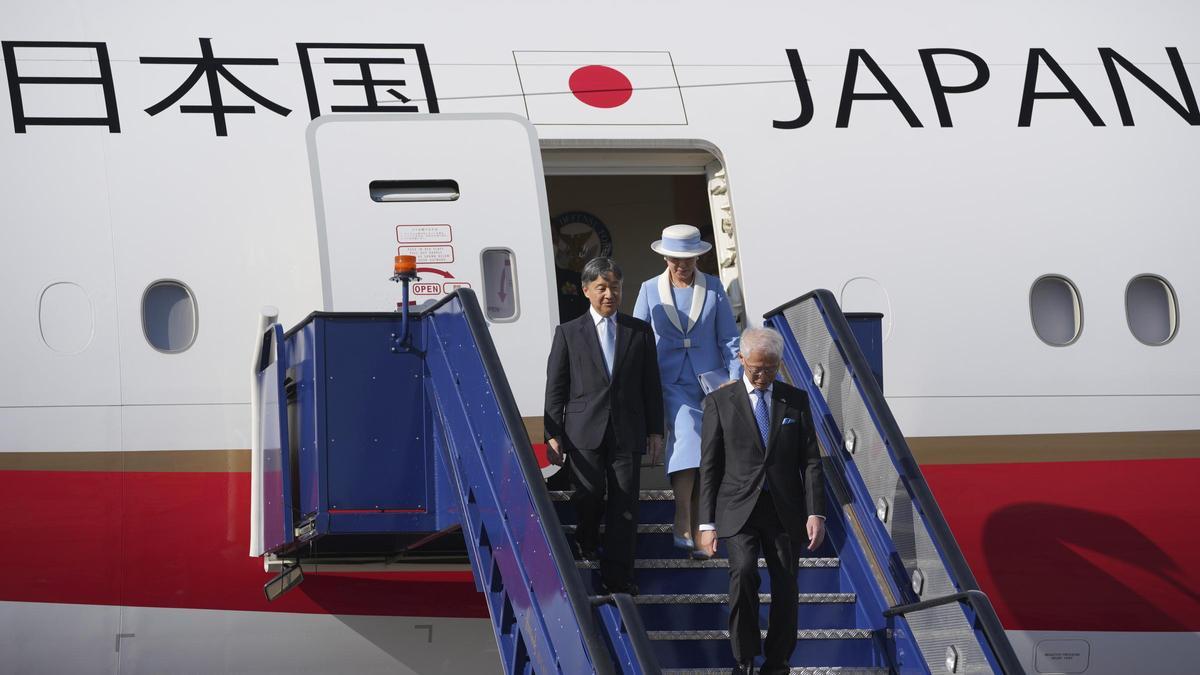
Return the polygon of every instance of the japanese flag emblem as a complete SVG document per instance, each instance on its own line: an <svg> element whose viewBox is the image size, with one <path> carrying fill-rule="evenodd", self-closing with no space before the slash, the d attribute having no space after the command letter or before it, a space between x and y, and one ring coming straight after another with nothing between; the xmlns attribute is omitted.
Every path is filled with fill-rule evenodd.
<svg viewBox="0 0 1200 675"><path fill-rule="evenodd" d="M670 52L585 52L515 51L514 56L528 118L535 124L603 125L686 125L687 119L683 99Z"/></svg>

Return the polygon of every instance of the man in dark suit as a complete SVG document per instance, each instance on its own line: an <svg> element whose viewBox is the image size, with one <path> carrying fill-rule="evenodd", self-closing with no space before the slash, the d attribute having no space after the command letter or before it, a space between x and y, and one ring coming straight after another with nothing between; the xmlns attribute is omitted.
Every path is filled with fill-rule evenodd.
<svg viewBox="0 0 1200 675"><path fill-rule="evenodd" d="M590 304L589 312L556 328L548 361L544 416L549 459L560 466L568 454L578 520L576 539L582 557L595 558L600 543L599 528L602 518L606 527L600 564L603 592L638 593L633 578L641 456L647 450L656 464L663 449L663 403L654 336L648 323L618 312L621 300L622 270L609 258L596 258L586 263L581 274L584 293Z"/></svg>
<svg viewBox="0 0 1200 675"><path fill-rule="evenodd" d="M820 454L806 393L775 379L782 358L783 340L772 328L749 328L741 336L739 357L744 369L742 381L715 390L704 401L700 479L700 549L714 555L719 537L725 540L729 556L730 584L730 632L733 653L738 664L733 673L752 674L754 657L765 651L762 674L787 673L797 637L798 567L801 545L814 552L823 542L825 497ZM760 649L758 558L761 554L766 560L771 582L771 605L765 650Z"/></svg>

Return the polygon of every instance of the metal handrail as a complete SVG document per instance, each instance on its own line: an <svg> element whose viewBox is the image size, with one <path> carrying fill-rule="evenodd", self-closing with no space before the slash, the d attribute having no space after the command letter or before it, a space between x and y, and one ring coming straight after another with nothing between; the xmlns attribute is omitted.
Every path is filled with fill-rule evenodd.
<svg viewBox="0 0 1200 675"><path fill-rule="evenodd" d="M661 675L661 669L659 665L639 611L631 596L625 593L616 593L607 595L593 596L590 601L597 607L611 605L615 608L619 622L614 628L619 632L622 626L630 639L624 654L617 655L631 660L632 670L643 675Z"/></svg>
<svg viewBox="0 0 1200 675"><path fill-rule="evenodd" d="M883 611L884 616L889 618L956 602L970 606L984 636L1005 673L1020 674L1024 672L1008 640L996 641L993 636L1006 634L987 595L978 589L970 589L964 591L920 602L896 606Z"/></svg>
<svg viewBox="0 0 1200 675"><path fill-rule="evenodd" d="M902 616L906 614L958 602L966 604L972 604L972 596L981 596L983 600L988 602L986 594L976 590L968 590L914 603L899 605L889 608L882 613L886 617Z"/></svg>
<svg viewBox="0 0 1200 675"><path fill-rule="evenodd" d="M858 385L866 404L874 415L886 448L891 455L901 480L924 520L932 538L938 547L952 579L964 592L979 591L978 583L959 547L904 437L864 356L833 294L825 289L818 289L805 294L766 313L764 319L783 314L785 310L812 299L826 320L829 330ZM1024 670L1005 634L1002 626L990 602L973 605L982 630L1000 667L1005 673L1022 674Z"/></svg>
<svg viewBox="0 0 1200 675"><path fill-rule="evenodd" d="M615 673L607 647L600 636L587 592L581 576L577 573L574 558L565 538L556 512L543 485L543 478L532 452L521 452L519 449L532 447L498 354L474 292L463 287L446 296L420 313L420 320L456 299L460 301L465 319L490 383L496 403L514 449L515 458L525 480L529 487L530 502L540 524L547 536L549 552L560 575L567 598L580 631L580 636L593 666L598 673Z"/></svg>

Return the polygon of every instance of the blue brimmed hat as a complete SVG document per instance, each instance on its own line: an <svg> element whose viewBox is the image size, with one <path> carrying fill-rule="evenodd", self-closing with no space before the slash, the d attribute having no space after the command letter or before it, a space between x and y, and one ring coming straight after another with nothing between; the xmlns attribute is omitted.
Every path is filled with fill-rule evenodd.
<svg viewBox="0 0 1200 675"><path fill-rule="evenodd" d="M702 240L700 230L692 225L682 224L675 224L664 228L661 239L651 243L651 249L655 252L667 257L682 258L697 257L711 250L711 244Z"/></svg>

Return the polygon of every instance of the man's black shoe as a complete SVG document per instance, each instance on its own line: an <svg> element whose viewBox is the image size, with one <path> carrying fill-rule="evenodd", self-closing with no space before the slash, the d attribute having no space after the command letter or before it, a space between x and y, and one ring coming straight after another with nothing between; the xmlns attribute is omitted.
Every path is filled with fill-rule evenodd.
<svg viewBox="0 0 1200 675"><path fill-rule="evenodd" d="M786 664L770 663L765 663L759 671L760 675L787 675L790 671L790 666Z"/></svg>
<svg viewBox="0 0 1200 675"><path fill-rule="evenodd" d="M748 663L741 663L735 666L732 671L732 675L753 675L754 671L752 662Z"/></svg>
<svg viewBox="0 0 1200 675"><path fill-rule="evenodd" d="M575 540L570 541L570 546L573 557L577 560L598 560L598 551L594 548L584 548Z"/></svg>
<svg viewBox="0 0 1200 675"><path fill-rule="evenodd" d="M624 593L636 597L640 592L636 583L630 582L618 585L610 585L602 579L599 584L599 591L601 595L610 595L614 593Z"/></svg>

